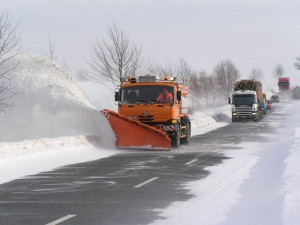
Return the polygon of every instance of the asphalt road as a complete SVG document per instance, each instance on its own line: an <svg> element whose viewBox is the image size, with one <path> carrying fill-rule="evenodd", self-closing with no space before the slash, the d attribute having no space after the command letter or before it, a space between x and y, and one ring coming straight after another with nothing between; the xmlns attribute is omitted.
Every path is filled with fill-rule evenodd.
<svg viewBox="0 0 300 225"><path fill-rule="evenodd" d="M53 171L46 172L16 180L0 185L0 225L41 225L45 224L52 225L58 224L63 225L71 224L82 225L125 225L148 224L155 220L160 219L159 210L165 208L175 201L184 201L193 197L187 190L182 188L185 182L204 179L210 174L205 167L220 164L227 159L225 151L229 149L242 150L236 145L248 141L261 142L266 140L257 134L274 132L268 124L273 120L279 120L284 116L276 112L276 105L260 122L237 122L205 134L193 137L189 145L182 146L178 149L174 149L170 152L126 150L123 154L118 154L111 157L94 161L71 165L59 168Z"/></svg>

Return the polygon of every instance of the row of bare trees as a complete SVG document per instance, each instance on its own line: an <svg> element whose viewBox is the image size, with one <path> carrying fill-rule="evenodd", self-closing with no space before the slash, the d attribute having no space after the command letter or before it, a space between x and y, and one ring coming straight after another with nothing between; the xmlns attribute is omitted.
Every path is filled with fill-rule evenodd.
<svg viewBox="0 0 300 225"><path fill-rule="evenodd" d="M192 98L192 102L198 105L202 103L209 104L224 100L224 96L229 96L235 82L241 77L240 73L232 61L227 59L217 64L212 74L208 75L205 71L196 72L185 59L181 58L178 63L167 63L162 65L154 64L150 64L144 61L141 52L141 45L136 45L134 42L130 41L128 35L122 31L114 24L113 26L108 29L107 39L103 38L101 40L97 40L91 47L91 59L88 63L91 69L90 75L95 80L100 81L109 79L114 85L118 85L121 79L125 79L129 76L136 77L148 73L158 75L162 77L166 75L176 77L179 82L189 85ZM257 70L257 75L260 70Z"/></svg>
<svg viewBox="0 0 300 225"><path fill-rule="evenodd" d="M20 52L22 44L20 38L17 33L16 28L17 30L17 25L13 25L12 21L12 17L7 13L2 13L0 16L0 113L6 111L8 107L9 107L13 104L9 103L9 98L15 95L16 93L14 89L12 84L13 76L14 71L17 69L18 63L15 58Z"/></svg>
<svg viewBox="0 0 300 225"><path fill-rule="evenodd" d="M166 75L176 77L179 82L190 85L189 86L192 97L197 104L201 101L207 103L217 101L222 96L228 96L231 91L236 80L240 78L240 74L233 62L228 59L217 64L212 75L208 75L205 71L198 72L192 69L191 67L185 59L181 58L177 64L171 63L167 63L163 65L151 64L145 61L142 56L141 45L137 45L129 39L128 35L122 31L114 24L113 26L108 28L107 37L100 40L97 39L91 48L91 60L87 62L91 69L89 76L99 82L109 79L114 85L119 85L120 79L125 79L129 76L134 77L148 73L158 75L162 77ZM83 71L80 71L80 76L82 76Z"/></svg>
<svg viewBox="0 0 300 225"><path fill-rule="evenodd" d="M234 83L242 76L234 64L230 59L223 60L216 65L211 74L209 74L205 71L195 71L184 58L179 59L178 63L167 63L160 65L146 62L142 56L142 46L137 44L130 40L128 35L114 24L114 25L108 28L107 37L103 37L91 45L91 56L90 60L86 60L90 70L82 69L78 72L78 76L83 79L92 79L97 82L101 82L105 80L111 81L113 85L119 85L120 79L126 79L128 76L135 77L149 73L161 76L167 75L176 77L179 82L189 85L190 90L193 102L197 105L221 102L229 95L233 88ZM15 94L12 88L11 82L13 73L17 67L17 61L12 59L21 52L21 40L16 31L17 25L13 25L12 19L7 12L0 14L0 112L5 110L9 105L7 100L10 96ZM263 80L263 71L258 68L254 68L249 75L249 79ZM54 44L49 35L49 59L57 61L57 57ZM284 70L281 64L277 64L273 72L275 77L279 77L284 74ZM65 58L61 63L64 70L68 68Z"/></svg>
<svg viewBox="0 0 300 225"><path fill-rule="evenodd" d="M158 75L162 77L165 75L174 76L182 83L189 85L193 99L195 99L195 102L199 101L207 103L214 103L221 100L221 96L225 97L229 96L236 81L241 78L241 74L234 64L230 59L223 60L216 65L211 74L209 74L205 71L198 72L191 68L191 67L185 59L181 58L178 63L166 63L161 65L146 63L142 56L142 50L141 45L137 45L129 39L128 35L120 29L114 24L113 26L108 28L107 37L96 41L91 47L91 60L87 61L91 69L89 75L95 80L99 82L109 79L114 85L118 85L121 79L125 79L129 76L135 77L147 73ZM253 68L247 78L254 79L259 81L263 81L264 73L260 68ZM273 70L273 75L277 78L283 76L285 72L281 64L277 64ZM89 72L80 70L80 76L82 77ZM296 58L299 62L295 64L300 70L300 57Z"/></svg>

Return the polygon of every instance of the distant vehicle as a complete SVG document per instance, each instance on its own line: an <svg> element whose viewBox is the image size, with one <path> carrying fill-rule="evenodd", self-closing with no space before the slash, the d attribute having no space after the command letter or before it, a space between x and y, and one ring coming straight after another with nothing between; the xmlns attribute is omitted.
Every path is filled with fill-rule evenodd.
<svg viewBox="0 0 300 225"><path fill-rule="evenodd" d="M272 103L271 100L267 100L267 109L270 109L270 111L272 107Z"/></svg>
<svg viewBox="0 0 300 225"><path fill-rule="evenodd" d="M278 78L278 84L279 92L289 92L290 90L290 78L288 77L282 77Z"/></svg>
<svg viewBox="0 0 300 225"><path fill-rule="evenodd" d="M250 119L251 120L258 121L263 118L263 112L262 103L263 99L262 92L262 83L258 81L252 80L239 80L234 85L234 91L232 92L232 96L228 98L228 103L232 105L232 122L240 120Z"/></svg>
<svg viewBox="0 0 300 225"><path fill-rule="evenodd" d="M279 101L279 96L277 95L272 95L271 98L271 102L274 103L274 102L278 103Z"/></svg>
<svg viewBox="0 0 300 225"><path fill-rule="evenodd" d="M262 101L261 105L262 104L263 115L264 114L266 114L267 107L266 98L266 94L264 93L261 95L263 96Z"/></svg>
<svg viewBox="0 0 300 225"><path fill-rule="evenodd" d="M292 93L292 97L295 101L296 100L300 99L300 87L298 86L294 88L293 88Z"/></svg>

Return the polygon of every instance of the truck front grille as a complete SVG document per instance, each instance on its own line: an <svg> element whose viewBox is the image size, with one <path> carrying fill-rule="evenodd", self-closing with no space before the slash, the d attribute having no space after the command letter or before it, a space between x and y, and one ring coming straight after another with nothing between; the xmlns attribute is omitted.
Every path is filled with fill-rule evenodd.
<svg viewBox="0 0 300 225"><path fill-rule="evenodd" d="M234 109L236 109L236 115L241 116L245 116L252 115L252 107L242 106L238 106Z"/></svg>
<svg viewBox="0 0 300 225"><path fill-rule="evenodd" d="M154 116L152 115L145 116L141 115L139 115L138 118L139 122L152 122L154 120Z"/></svg>

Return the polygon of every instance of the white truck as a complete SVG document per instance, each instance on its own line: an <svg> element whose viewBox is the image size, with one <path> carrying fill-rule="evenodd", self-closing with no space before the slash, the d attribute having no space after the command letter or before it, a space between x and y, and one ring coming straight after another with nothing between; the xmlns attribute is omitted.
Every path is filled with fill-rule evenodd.
<svg viewBox="0 0 300 225"><path fill-rule="evenodd" d="M232 121L234 122L240 120L246 120L246 119L250 120L259 121L263 116L263 112L262 103L263 99L262 92L262 85L259 81L251 80L242 80L236 82L234 86L234 90L231 97L229 97L228 103L232 105Z"/></svg>

